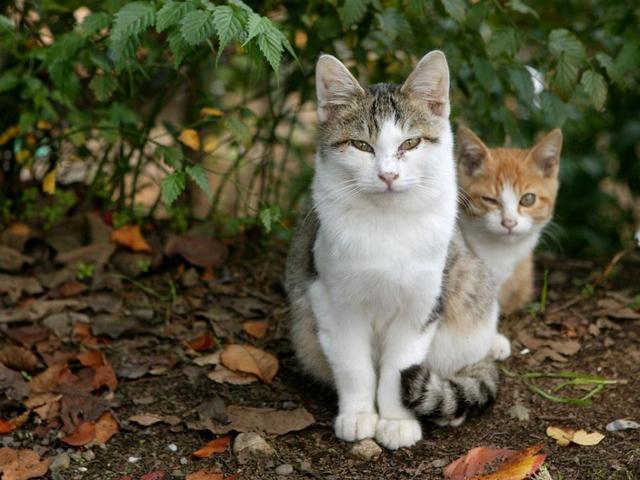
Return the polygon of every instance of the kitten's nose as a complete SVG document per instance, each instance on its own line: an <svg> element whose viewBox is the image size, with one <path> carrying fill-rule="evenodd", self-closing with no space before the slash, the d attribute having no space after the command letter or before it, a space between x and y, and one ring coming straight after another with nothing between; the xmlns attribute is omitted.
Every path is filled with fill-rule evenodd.
<svg viewBox="0 0 640 480"><path fill-rule="evenodd" d="M379 178L386 184L388 188L391 188L392 183L399 177L399 174L394 172L383 172L378 175Z"/></svg>
<svg viewBox="0 0 640 480"><path fill-rule="evenodd" d="M515 219L509 218L503 218L501 224L504 227L511 233L511 232L516 225L517 227L517 222Z"/></svg>

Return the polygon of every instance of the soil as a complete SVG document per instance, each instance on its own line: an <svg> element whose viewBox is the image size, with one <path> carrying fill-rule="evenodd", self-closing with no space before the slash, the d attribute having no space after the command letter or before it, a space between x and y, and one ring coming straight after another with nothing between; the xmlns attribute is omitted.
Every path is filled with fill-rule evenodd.
<svg viewBox="0 0 640 480"><path fill-rule="evenodd" d="M502 374L501 389L496 402L485 412L456 428L424 427L424 438L416 447L384 452L371 461L351 457L349 444L335 439L331 421L336 412L336 395L302 376L286 338L286 303L280 281L285 248L276 247L267 255L238 249L214 280L199 280L195 286L178 288L168 320L158 313L165 307L154 307L161 320L147 331L130 332L117 339L100 343L100 347L115 365L124 351L173 358L178 362L156 375L146 375L137 379L120 378L111 403L114 414L121 424L120 430L104 447L92 447L95 459L75 459L69 468L49 477L61 479L110 480L129 476L136 480L149 472L163 471L166 479L185 477L188 473L208 467L242 479L442 479L444 466L475 446L486 445L516 449L543 443L547 466L553 479L640 479L640 429L609 432L604 427L613 420L627 418L640 422L640 320L618 319L607 299L629 299L640 292L640 260L628 255L605 282L593 282L607 262L568 261L545 257L538 261L538 272L548 271L548 298L543 313L521 313L501 320L501 329L512 341L513 354L502 366L512 373L578 371L620 381L594 396L589 406L553 402L535 393L522 378ZM206 459L195 459L190 454L215 436L209 432L192 430L184 423L172 426L161 422L145 428L127 420L135 414L148 413L177 416L184 420L193 418L199 404L216 393L226 404L284 409L304 407L315 416L315 423L306 429L277 436L263 435L277 453L273 459L254 459L242 465L230 449ZM212 327L222 341L251 343L278 356L280 369L270 386L261 382L245 385L216 384L205 376L211 368L194 366L182 340ZM605 433L604 441L595 446L560 446L544 433L549 425ZM81 452L87 448L70 448L54 438L45 441L28 433L33 425L27 424L11 438L22 447L38 447L45 457L62 452ZM183 265L165 262L162 273L146 274L138 282L165 294L168 276L178 284ZM239 331L241 323L250 319L268 319L270 327L267 336L259 341ZM560 344L552 358L539 355L536 342L565 342L571 340L579 343L578 353L566 352ZM141 293L140 287L127 282L120 295L127 301ZM527 408L529 420L518 420L509 411L515 405ZM275 468L284 463L292 465L294 471L286 477L277 475ZM560 391L558 395L584 396L584 390ZM216 312L207 320L196 312L201 310ZM553 380L538 383L550 390Z"/></svg>

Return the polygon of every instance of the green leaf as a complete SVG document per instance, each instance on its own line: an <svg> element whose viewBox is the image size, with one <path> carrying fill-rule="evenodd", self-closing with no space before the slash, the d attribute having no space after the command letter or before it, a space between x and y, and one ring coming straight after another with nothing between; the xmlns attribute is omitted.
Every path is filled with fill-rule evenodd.
<svg viewBox="0 0 640 480"><path fill-rule="evenodd" d="M407 0L406 5L406 10L411 18L421 18L426 16L427 12L427 0Z"/></svg>
<svg viewBox="0 0 640 480"><path fill-rule="evenodd" d="M94 75L89 83L89 87L95 95L96 99L100 101L104 101L110 98L117 87L117 83L114 79L107 75Z"/></svg>
<svg viewBox="0 0 640 480"><path fill-rule="evenodd" d="M191 1L176 1L170 0L157 12L156 21L156 30L159 32L163 32L168 28L176 24L189 12L194 10L197 6Z"/></svg>
<svg viewBox="0 0 640 480"><path fill-rule="evenodd" d="M466 5L464 0L441 0L444 8L448 15L455 19L459 23L464 22L466 15Z"/></svg>
<svg viewBox="0 0 640 480"><path fill-rule="evenodd" d="M164 177L161 182L161 193L164 203L168 206L172 205L184 190L186 185L186 178L185 173L181 171L177 171Z"/></svg>
<svg viewBox="0 0 640 480"><path fill-rule="evenodd" d="M489 41L486 47L487 53L489 56L494 58L504 54L511 58L515 57L520 48L520 41L517 32L513 29L508 28L494 32Z"/></svg>
<svg viewBox="0 0 640 480"><path fill-rule="evenodd" d="M231 116L227 118L227 125L235 139L239 143L244 145L248 145L251 141L251 132L247 126L236 116Z"/></svg>
<svg viewBox="0 0 640 480"><path fill-rule="evenodd" d="M272 68L274 72L278 73L283 50L284 50L282 41L283 35L276 27L270 24L266 32L259 35L257 42L260 50Z"/></svg>
<svg viewBox="0 0 640 480"><path fill-rule="evenodd" d="M191 178L210 198L212 193L208 179L207 173L201 165L191 165L186 167L186 172Z"/></svg>
<svg viewBox="0 0 640 480"><path fill-rule="evenodd" d="M612 57L602 52L595 53L595 57L598 62L606 71L610 79L617 81L616 78L617 78L615 70L615 64Z"/></svg>
<svg viewBox="0 0 640 480"><path fill-rule="evenodd" d="M571 96L578 79L579 70L575 63L573 63L565 57L561 57L558 61L556 67L552 80L552 87L565 99Z"/></svg>
<svg viewBox="0 0 640 480"><path fill-rule="evenodd" d="M359 21L363 18L367 11L367 7L370 2L369 0L345 0L344 4L338 11L341 20L344 27L347 28Z"/></svg>
<svg viewBox="0 0 640 480"><path fill-rule="evenodd" d="M551 126L562 127L567 117L567 106L555 95L548 91L544 91L540 94L541 102L541 107L545 115L547 121Z"/></svg>
<svg viewBox="0 0 640 480"><path fill-rule="evenodd" d="M232 38L237 38L243 31L243 27L238 18L234 13L234 10L228 6L218 6L213 12L213 20L219 39L219 44L217 56L217 60L219 59L223 51L230 42Z"/></svg>
<svg viewBox="0 0 640 480"><path fill-rule="evenodd" d="M471 62L473 69L473 71L478 81L486 91L490 91L492 86L495 75L494 71L490 63L484 58L475 56L471 58Z"/></svg>
<svg viewBox="0 0 640 480"><path fill-rule="evenodd" d="M524 68L511 68L508 74L511 83L520 98L525 105L529 105L533 100L534 89L531 74Z"/></svg>
<svg viewBox="0 0 640 480"><path fill-rule="evenodd" d="M155 9L149 4L141 2L133 2L125 5L115 14L115 18L112 30L110 35L112 39L116 41L133 36L138 36L148 28L154 24L155 20Z"/></svg>
<svg viewBox="0 0 640 480"><path fill-rule="evenodd" d="M184 156L182 151L179 147L175 147L157 146L156 152L162 159L165 164L174 169L178 170L182 169Z"/></svg>
<svg viewBox="0 0 640 480"><path fill-rule="evenodd" d="M273 224L279 221L282 215L281 209L277 206L271 206L265 208L261 210L259 214L259 218L266 232L271 232Z"/></svg>
<svg viewBox="0 0 640 480"><path fill-rule="evenodd" d="M521 0L511 0L506 4L510 9L519 13L530 15L537 19L539 16L537 12L532 8L527 5Z"/></svg>
<svg viewBox="0 0 640 480"><path fill-rule="evenodd" d="M18 69L14 69L6 71L0 75L0 93L5 92L11 90L17 86L20 82L21 77L18 73Z"/></svg>
<svg viewBox="0 0 640 480"><path fill-rule="evenodd" d="M196 10L188 13L180 22L180 31L186 43L192 46L198 45L215 33L215 25L213 15L208 11Z"/></svg>
<svg viewBox="0 0 640 480"><path fill-rule="evenodd" d="M260 34L265 33L269 28L270 21L266 18L253 12L248 15L247 28L247 35L243 44L244 46L255 37Z"/></svg>
<svg viewBox="0 0 640 480"><path fill-rule="evenodd" d="M387 8L380 13L376 14L376 17L380 25L380 28L388 37L392 41L399 37L403 37L405 38L412 35L412 31L410 25L402 12L394 8Z"/></svg>
<svg viewBox="0 0 640 480"><path fill-rule="evenodd" d="M192 47L188 44L187 44L179 30L175 30L169 35L167 39L170 49L173 54L174 58L174 68L178 68L187 54L191 51Z"/></svg>
<svg viewBox="0 0 640 480"><path fill-rule="evenodd" d="M105 12L95 12L97 13L92 13L85 18L80 25L78 25L77 29L80 34L86 37L95 34L99 32L103 29L108 27L111 22L111 15Z"/></svg>
<svg viewBox="0 0 640 480"><path fill-rule="evenodd" d="M627 41L624 45L616 57L615 63L616 75L621 78L625 76L630 71L638 67L638 59L640 55L640 44L636 41Z"/></svg>
<svg viewBox="0 0 640 480"><path fill-rule="evenodd" d="M548 39L549 49L552 54L558 59L562 58L568 63L578 67L585 58L586 56L585 50L581 42L577 39L573 33L565 29L557 29L550 32Z"/></svg>
<svg viewBox="0 0 640 480"><path fill-rule="evenodd" d="M594 108L599 111L602 111L607 97L607 86L604 77L600 74L592 70L588 70L583 73L580 82L581 85L589 96Z"/></svg>

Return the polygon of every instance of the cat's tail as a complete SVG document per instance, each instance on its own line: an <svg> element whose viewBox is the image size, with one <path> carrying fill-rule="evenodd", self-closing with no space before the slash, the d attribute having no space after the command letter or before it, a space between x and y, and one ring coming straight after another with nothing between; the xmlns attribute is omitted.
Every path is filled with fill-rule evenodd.
<svg viewBox="0 0 640 480"><path fill-rule="evenodd" d="M461 424L466 417L483 409L492 403L497 393L499 376L495 362L490 357L475 364L464 368L449 378L442 378L431 372L424 364L414 366L402 372L402 386L404 403L410 410L414 411L419 418L435 422L440 425L447 425L456 426Z"/></svg>

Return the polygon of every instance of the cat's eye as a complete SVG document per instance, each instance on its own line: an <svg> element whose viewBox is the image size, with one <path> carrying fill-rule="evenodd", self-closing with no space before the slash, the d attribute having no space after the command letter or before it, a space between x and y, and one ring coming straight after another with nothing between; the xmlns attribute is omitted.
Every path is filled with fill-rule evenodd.
<svg viewBox="0 0 640 480"><path fill-rule="evenodd" d="M413 149L417 147L420 143L422 139L419 137L414 137L416 138L411 138L406 140L400 145L399 150L404 151L408 151Z"/></svg>
<svg viewBox="0 0 640 480"><path fill-rule="evenodd" d="M492 197L483 196L482 199L484 201L487 203L494 205L498 205L498 200Z"/></svg>
<svg viewBox="0 0 640 480"><path fill-rule="evenodd" d="M357 140L351 140L350 142L355 148L364 152L370 153L374 153L374 151L372 147L367 143L363 141Z"/></svg>
<svg viewBox="0 0 640 480"><path fill-rule="evenodd" d="M524 206L526 207L531 206L535 203L536 199L536 195L532 193L526 193L521 197L520 201L520 205Z"/></svg>

